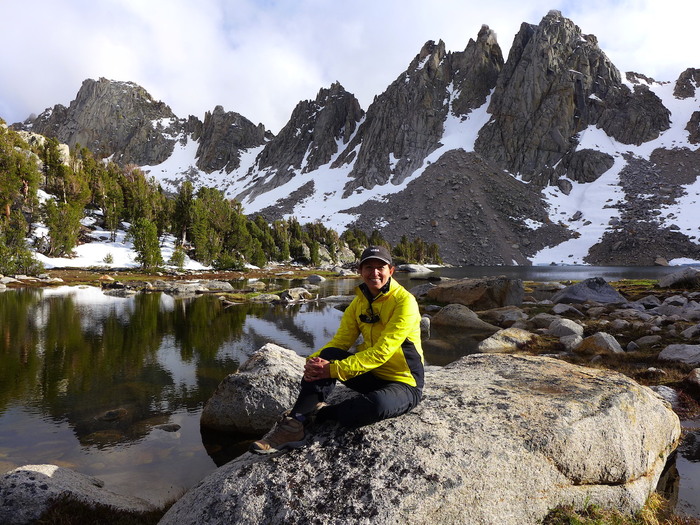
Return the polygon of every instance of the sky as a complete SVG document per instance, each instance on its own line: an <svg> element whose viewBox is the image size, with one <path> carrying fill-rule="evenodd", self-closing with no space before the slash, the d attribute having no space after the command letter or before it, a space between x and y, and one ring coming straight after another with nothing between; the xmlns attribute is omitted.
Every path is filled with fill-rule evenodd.
<svg viewBox="0 0 700 525"><path fill-rule="evenodd" d="M687 67L700 67L694 28L700 16L700 2L693 0L502 0L309 0L34 0L27 2L0 0L0 17L4 49L0 56L0 118L14 124L57 104L69 105L86 78L136 82L156 99L167 103L178 117L196 116L201 119L218 104L278 133L299 101L315 98L319 90L337 81L358 98L363 110L402 73L427 40L443 40L449 51L462 51L485 23L496 32L505 57L522 22L537 24L550 9L556 9L576 23L584 33L596 34L601 48L621 71L635 71L660 80L674 80Z"/></svg>

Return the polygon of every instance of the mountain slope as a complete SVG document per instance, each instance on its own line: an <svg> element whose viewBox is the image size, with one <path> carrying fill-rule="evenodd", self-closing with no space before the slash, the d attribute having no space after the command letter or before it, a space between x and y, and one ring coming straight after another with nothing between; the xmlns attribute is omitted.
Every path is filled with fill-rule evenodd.
<svg viewBox="0 0 700 525"><path fill-rule="evenodd" d="M314 101L301 101L277 137L235 113L226 113L219 106L201 122L195 117L177 119L163 103L156 103L137 85L105 81L86 81L70 109L57 106L39 116L31 126L72 145L80 138L120 162L136 162L173 192L184 179L218 188L241 201L247 214L259 213L269 219L294 214L302 223L317 220L340 231L351 225L380 230L384 237L395 242L404 234L438 244L446 262L465 264L652 264L656 258L700 261L696 207L700 189L697 165L700 137L699 70L686 69L675 83L659 82L631 72L623 77L599 47L595 36L588 35L558 12L552 10L538 25L523 23L505 61L493 31L485 25L462 52L448 52L442 42L428 41L393 83L363 112L354 96L337 83L321 90Z"/></svg>

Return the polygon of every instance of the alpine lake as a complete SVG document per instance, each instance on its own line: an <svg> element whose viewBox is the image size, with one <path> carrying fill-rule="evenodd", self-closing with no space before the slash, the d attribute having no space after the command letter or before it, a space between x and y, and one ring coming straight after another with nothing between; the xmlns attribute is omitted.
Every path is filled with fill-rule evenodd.
<svg viewBox="0 0 700 525"><path fill-rule="evenodd" d="M232 305L221 300L215 293L180 299L161 293L141 292L126 298L107 295L97 286L16 287L0 293L0 473L28 464L54 464L102 479L107 490L148 500L157 505L175 499L221 465L245 452L253 436L213 433L200 429L199 420L202 408L223 378L237 369L251 353L270 341L307 356L331 339L343 314L336 304L317 301L286 305L246 303ZM679 268L667 267L635 267L543 266L539 267L469 267L436 269L433 275L453 278L504 275L529 281L575 281L598 276L610 281L625 279L656 279ZM689 432L675 459L680 481L677 511L700 519L700 420L682 422ZM426 364L442 366L474 351L477 341L461 333L458 353L426 352ZM353 294L359 278L332 278L320 283L319 297ZM271 291L304 285L302 280L274 277L264 280ZM397 272L394 277L409 289L424 282L409 274ZM235 280L232 286L242 289L248 285L247 280Z"/></svg>

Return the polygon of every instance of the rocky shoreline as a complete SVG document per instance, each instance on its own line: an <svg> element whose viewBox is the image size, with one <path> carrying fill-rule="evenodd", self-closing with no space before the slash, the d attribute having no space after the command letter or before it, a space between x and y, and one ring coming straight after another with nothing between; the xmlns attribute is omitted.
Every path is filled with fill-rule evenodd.
<svg viewBox="0 0 700 525"><path fill-rule="evenodd" d="M433 411L458 410L448 418L463 418L464 441L469 443L484 421L468 419L472 410L462 411L477 399L490 407L487 412L497 412L492 429L513 425L515 413L531 414L517 424L545 429L545 422L533 423L537 410L511 410L517 384L528 384L527 396L549 391L547 400L560 400L563 393L578 389L586 393L565 410L550 414L550 422L568 438L552 436L548 446L550 461L573 443L593 439L587 446L598 454L622 437L630 437L626 454L637 455L637 447L648 448L633 436L662 435L652 455L666 459L677 446L681 435L677 419L695 419L700 413L700 271L689 267L655 282L606 283L603 279L589 279L576 284L523 282L503 277L422 282L411 289L424 310L424 345L427 351L449 351L450 339L440 339L445 332L474 331L481 334L477 355L464 357L450 366L431 369L437 391L425 393ZM293 273L296 278L305 275L308 287L265 296L256 291L247 297L233 296L220 274L146 280L137 274L110 276L95 271L80 274L72 282L52 273L27 282L19 276L5 286L53 286L83 280L100 286L108 293L136 293L140 291L162 291L168 293L216 293L223 301L234 300L303 301L313 297L313 281L325 278L310 271ZM112 497L99 487L99 480L85 479L75 472L49 476L41 473L55 466L24 466L0 477L0 507L8 511L29 505L33 510L32 518L18 518L16 512L0 516L0 522L29 523L59 495L69 494L84 502L99 502ZM621 399L634 390L637 402L652 403L619 427L615 436L604 434L607 423L593 424L588 438L568 436L577 417L569 421L560 417L568 411L602 417L609 409L575 407L609 382L608 388L623 385ZM320 429L315 442L324 449L339 441L372 464L394 465L396 459L367 445L377 438L385 439L399 429L401 435L413 435L420 442L420 422L430 409L423 407L409 423L402 418L345 434L336 429ZM246 476L254 469L258 486L264 486L280 467L299 473L310 453L318 461L318 449L313 446L303 453L306 459L273 460L264 466L243 457L216 471L224 478ZM623 476L613 483L602 478L600 487L618 486L629 497L620 508L631 512L639 508L660 478L662 469L656 462L645 471ZM589 487L566 494L541 487L549 495L545 505L582 502L581 493L605 505L619 500L617 489L606 490ZM450 374L470 375L476 366L484 377L500 370L481 390L469 390L469 384L477 382L477 377L449 388L464 398L460 410L441 402ZM389 508L371 507L368 511L395 520L414 508L410 497ZM526 524L541 518L546 506L532 512L523 504L507 511ZM258 505L252 494L228 493L221 503L227 506L224 515L232 514L230 503L245 500ZM149 507L146 502L128 502L116 494L114 501L137 512ZM268 519L293 500L281 499L257 518ZM171 520L175 524L193 496L174 507ZM423 484L436 481L422 456ZM579 383L553 385L561 374L581 379ZM266 404L272 419L288 399ZM202 415L202 424L215 429L218 415ZM494 516L506 511L493 501L490 508L478 510ZM487 444L502 446L507 437L485 440L483 454L489 451ZM400 477L390 476L381 483L400 486ZM460 492L446 491L439 496L449 502ZM57 487L52 480L71 480L76 476L82 479ZM286 269L269 273L270 277L290 277ZM286 367L282 375L293 380L294 367ZM657 393L648 398L647 389L630 385L648 385ZM578 473L565 482L581 486ZM359 476L351 476L343 482L349 489ZM656 412L661 414L655 424L645 415ZM227 380L239 380L244 374L232 374ZM458 513L453 516L455 523L466 516ZM647 480L643 486L636 482L640 475ZM514 459L525 451L507 453ZM240 403L235 394L227 402ZM303 517L311 509L297 509ZM528 406L534 399L517 401ZM551 443L560 443L554 454ZM550 379L541 379L555 369ZM652 425L644 431L638 425ZM602 459L603 470L610 466ZM535 440L536 433L524 439ZM562 480L551 480L560 487ZM260 433L260 427L248 431ZM535 396L540 404L545 398Z"/></svg>

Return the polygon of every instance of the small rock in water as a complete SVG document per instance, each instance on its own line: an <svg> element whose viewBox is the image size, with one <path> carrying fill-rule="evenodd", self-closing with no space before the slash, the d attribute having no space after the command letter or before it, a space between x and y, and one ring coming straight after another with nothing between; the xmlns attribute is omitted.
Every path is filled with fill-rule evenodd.
<svg viewBox="0 0 700 525"><path fill-rule="evenodd" d="M126 409L122 408L110 410L95 418L102 421L115 421L124 417L127 413Z"/></svg>
<svg viewBox="0 0 700 525"><path fill-rule="evenodd" d="M178 424L160 424L162 425L157 425L153 428L157 429L162 430L166 432L177 432L182 427Z"/></svg>

